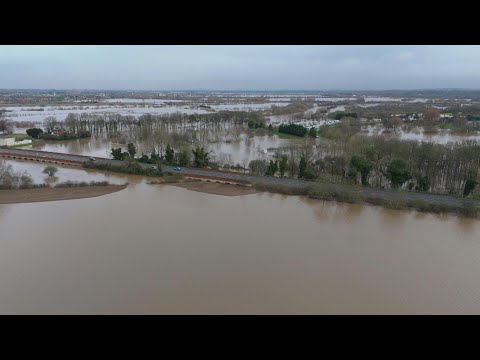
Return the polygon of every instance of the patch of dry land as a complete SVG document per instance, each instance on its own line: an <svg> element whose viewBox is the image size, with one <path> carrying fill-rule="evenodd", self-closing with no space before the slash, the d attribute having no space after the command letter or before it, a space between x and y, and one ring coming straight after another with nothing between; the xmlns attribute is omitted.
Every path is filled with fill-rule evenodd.
<svg viewBox="0 0 480 360"><path fill-rule="evenodd" d="M93 186L83 187L61 188L40 188L26 189L4 190L0 190L0 204L12 204L38 202L53 201L79 199L97 197L120 191L126 188L128 185L108 185L106 186Z"/></svg>
<svg viewBox="0 0 480 360"><path fill-rule="evenodd" d="M251 187L235 185L231 185L218 183L196 182L185 182L181 183L173 184L171 185L194 191L226 196L236 196L252 194L257 193L257 191Z"/></svg>

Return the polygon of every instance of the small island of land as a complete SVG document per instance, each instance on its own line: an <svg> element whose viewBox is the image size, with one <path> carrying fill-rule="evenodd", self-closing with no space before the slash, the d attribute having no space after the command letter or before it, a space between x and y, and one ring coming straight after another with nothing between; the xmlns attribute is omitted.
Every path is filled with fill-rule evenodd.
<svg viewBox="0 0 480 360"><path fill-rule="evenodd" d="M85 187L61 188L53 188L49 187L41 188L16 189L10 190L0 190L0 204L13 204L39 202L53 201L79 199L97 197L120 191L126 188L129 185L125 184L123 185L89 186Z"/></svg>

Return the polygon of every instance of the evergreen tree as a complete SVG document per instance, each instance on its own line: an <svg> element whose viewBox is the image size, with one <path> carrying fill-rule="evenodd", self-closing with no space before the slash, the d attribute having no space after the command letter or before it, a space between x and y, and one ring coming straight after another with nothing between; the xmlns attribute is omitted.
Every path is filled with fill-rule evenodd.
<svg viewBox="0 0 480 360"><path fill-rule="evenodd" d="M114 160L123 160L122 148L112 148L111 150L111 154Z"/></svg>
<svg viewBox="0 0 480 360"><path fill-rule="evenodd" d="M170 147L170 144L168 144L165 151L165 160L167 164L172 164L174 160L174 149Z"/></svg>
<svg viewBox="0 0 480 360"><path fill-rule="evenodd" d="M285 173L287 166L288 159L287 156L282 156L281 161L280 159L279 167L280 175L283 177Z"/></svg>
<svg viewBox="0 0 480 360"><path fill-rule="evenodd" d="M201 168L202 167L207 167L209 161L208 154L203 147L201 148L197 147L194 151L192 148L192 152L194 156L194 163L195 167Z"/></svg>
<svg viewBox="0 0 480 360"><path fill-rule="evenodd" d="M129 143L127 146L127 150L129 154L132 159L135 157L136 152L136 148L134 144L133 143Z"/></svg>
<svg viewBox="0 0 480 360"><path fill-rule="evenodd" d="M300 178L304 178L306 172L307 166L307 162L304 156L302 156L300 160L299 167L299 173L298 177Z"/></svg>
<svg viewBox="0 0 480 360"><path fill-rule="evenodd" d="M278 161L276 160L275 162L272 160L271 159L268 167L265 173L265 175L270 176L274 176L278 168Z"/></svg>
<svg viewBox="0 0 480 360"><path fill-rule="evenodd" d="M464 189L463 196L465 197L469 195L474 189L478 183L477 180L477 168L473 168L468 170L467 178Z"/></svg>

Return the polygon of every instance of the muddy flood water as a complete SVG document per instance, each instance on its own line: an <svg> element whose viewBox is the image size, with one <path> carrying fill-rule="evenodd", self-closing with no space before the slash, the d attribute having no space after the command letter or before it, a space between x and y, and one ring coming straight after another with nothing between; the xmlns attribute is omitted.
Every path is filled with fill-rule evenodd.
<svg viewBox="0 0 480 360"><path fill-rule="evenodd" d="M263 193L235 196L212 195L168 185L149 185L139 179L119 176L116 183L129 181L131 185L124 190L98 198L0 206L0 314L332 314L443 314L480 313L480 221L455 217L421 214L411 211L388 210L377 207L310 200L302 197ZM69 169L58 175L67 178L77 169Z"/></svg>

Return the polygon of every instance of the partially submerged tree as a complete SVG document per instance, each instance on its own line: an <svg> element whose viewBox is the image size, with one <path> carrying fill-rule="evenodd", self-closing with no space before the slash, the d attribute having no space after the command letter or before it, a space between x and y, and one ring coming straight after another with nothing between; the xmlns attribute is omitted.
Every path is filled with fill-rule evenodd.
<svg viewBox="0 0 480 360"><path fill-rule="evenodd" d="M53 177L58 170L56 167L52 166L46 166L43 171L43 173L48 175L49 177Z"/></svg>
<svg viewBox="0 0 480 360"><path fill-rule="evenodd" d="M267 168L267 162L264 160L258 159L260 160L254 160L250 161L249 166L250 171L254 174L259 175L263 175L265 172Z"/></svg>
<svg viewBox="0 0 480 360"><path fill-rule="evenodd" d="M0 132L2 132L4 134L11 134L12 132L13 127L11 121L3 117L2 112L0 112Z"/></svg>

